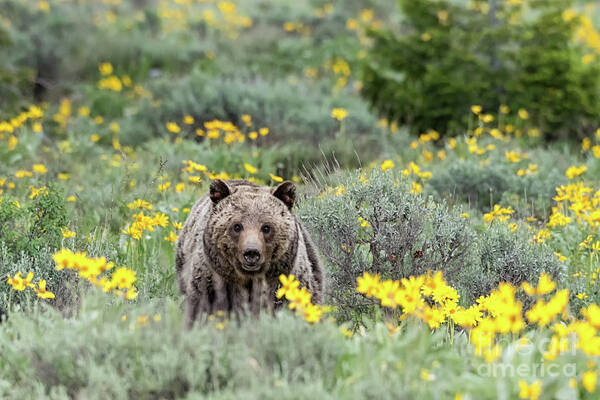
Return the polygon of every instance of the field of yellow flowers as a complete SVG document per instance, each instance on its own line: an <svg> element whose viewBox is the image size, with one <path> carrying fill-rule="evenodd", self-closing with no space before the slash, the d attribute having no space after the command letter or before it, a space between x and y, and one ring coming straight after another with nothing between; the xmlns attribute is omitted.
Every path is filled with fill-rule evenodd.
<svg viewBox="0 0 600 400"><path fill-rule="evenodd" d="M85 0L4 0L0 10L0 319L0 398L101 399L153 398L402 399L600 399L600 125L580 140L545 143L543 128L533 124L529 109L502 106L492 111L476 103L464 110L465 130L452 138L432 129L413 136L408 129L378 116L361 96L361 68L373 43L368 31L396 27L403 17L384 0L354 1ZM213 314L189 332L183 329L182 298L174 282L174 244L193 204L213 179L247 179L267 186L292 179L302 191L294 210L314 236L328 273L325 304L317 305L293 275L281 277L277 297L285 300L288 308L277 314L237 322ZM576 2L564 18L580 18L575 40L590 48L585 63L600 62L600 9L593 2ZM473 1L475 12L489 13L481 1Z"/></svg>

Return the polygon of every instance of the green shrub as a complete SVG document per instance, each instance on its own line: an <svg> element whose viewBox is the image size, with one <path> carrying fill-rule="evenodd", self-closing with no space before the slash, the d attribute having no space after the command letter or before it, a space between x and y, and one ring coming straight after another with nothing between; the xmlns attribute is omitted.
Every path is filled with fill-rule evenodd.
<svg viewBox="0 0 600 400"><path fill-rule="evenodd" d="M53 292L56 296L54 300L42 300L62 308L68 306L71 302L72 297L67 285L68 279L58 271L56 271L55 264L52 258L53 251L47 248L39 249L34 256L29 255L23 252L16 254L12 253L3 242L0 241L0 271L3 273L0 276L0 309L5 310L12 310L31 311L30 307L35 301L36 295L29 287L22 292L13 290L12 286L7 284L7 275L13 276L19 271L25 278L30 271L34 274L32 283L37 284L41 278L47 280L47 290Z"/></svg>
<svg viewBox="0 0 600 400"><path fill-rule="evenodd" d="M479 234L476 246L476 269L464 270L460 281L469 282L469 289L468 294L471 302L475 300L480 296L487 294L502 282L509 282L516 286L524 282L537 282L540 274L545 272L561 285L566 277L567 269L565 265L559 261L550 248L543 244L533 245L531 241L532 234L525 227L512 232L506 224L494 222ZM531 306L532 299L526 296L520 296L527 306Z"/></svg>
<svg viewBox="0 0 600 400"><path fill-rule="evenodd" d="M523 107L528 110L533 124L541 128L547 138L566 137L571 134L583 136L598 124L600 112L600 63L583 64L582 57L587 51L573 41L578 18L563 18L563 12L572 5L572 1L529 1L526 8L521 4L513 5L506 1L468 3L443 0L399 0L400 9L405 15L400 33L383 30L371 32L374 44L364 68L364 94L378 111L418 132L431 128L444 134L460 132L467 124L463 117L469 114L469 106L476 104L482 105L484 111L496 114L501 104L507 104L513 112Z"/></svg>
<svg viewBox="0 0 600 400"><path fill-rule="evenodd" d="M536 282L541 272L546 271L554 278L560 280L564 277L563 266L545 245L534 246L525 232L511 232L505 224L476 232L467 218L463 217L460 210L411 193L407 182L395 177L391 171L383 172L378 169L370 173L353 173L336 177L337 188L321 188L326 194L300 202L297 213L312 233L327 265L329 297L338 310L338 318L342 320L359 320L369 314L369 302L355 292L356 278L366 271L381 274L383 278L398 279L431 271L442 270L447 281L458 290L463 304L472 304L480 295L486 295L501 282L509 282L518 287L523 281Z"/></svg>
<svg viewBox="0 0 600 400"><path fill-rule="evenodd" d="M316 329L303 321L290 315L283 315L279 318L263 318L259 321L246 321L238 327L232 322L219 332L212 323L189 332L183 329L182 313L175 302L169 301L166 307L157 303L137 309L123 304L105 308L104 295L87 297L85 306L89 311L79 313L76 319L64 319L52 311L35 322L32 316L14 314L9 317L8 326L0 328L0 346L3 356L0 362L0 394L7 389L4 385L9 382L18 383L19 389L12 387L8 393L31 393L38 390L61 392L73 396L79 395L88 398L181 398L188 394L196 396L241 391L260 391L270 387L269 393L277 392L273 385L283 384L282 392L286 392L286 386L297 387L308 385L318 376L319 387L332 389L335 384L335 376L327 371L334 371L339 358L343 353L345 345L335 325L326 323ZM25 333L29 340L15 342L16 337L23 337ZM136 318L145 314L147 322L142 323ZM155 315L161 315L161 322L154 319ZM127 321L122 321L121 315L126 315Z"/></svg>
<svg viewBox="0 0 600 400"><path fill-rule="evenodd" d="M443 270L446 278L453 282L459 271L472 267L471 259L475 234L460 213L449 211L446 206L409 193L407 182L397 180L391 172L385 173L378 170L365 175L368 182L362 182L360 174L356 173L341 177L338 188L331 190L321 198L313 198L301 203L298 212L310 231L314 233L317 244L328 263L328 286L333 303L337 306L343 319L348 319L366 309L362 296L355 293L355 279L365 271L380 273L383 277L396 279L425 273L429 270Z"/></svg>
<svg viewBox="0 0 600 400"><path fill-rule="evenodd" d="M47 280L48 290L54 291L57 299L52 302L62 307L68 304L71 296L66 286L67 281L61 278L60 273L55 270L55 265L51 256L63 243L62 229L67 226L69 220L62 192L54 186L50 185L46 191L40 191L39 195L26 204L21 205L9 196L3 196L0 200L0 270L2 274L0 278L0 308L8 309L8 299L12 298L10 303L13 307L18 304L30 303L30 298L35 297L35 293L28 289L24 292L15 292L6 282L6 274L13 276L19 271L24 278L29 271L34 273L34 284L41 279Z"/></svg>
<svg viewBox="0 0 600 400"><path fill-rule="evenodd" d="M252 116L254 127L268 127L271 132L266 139L274 141L284 141L292 138L316 145L321 141L331 138L339 131L339 122L331 117L331 110L336 107L347 108L349 117L344 120L346 133L366 134L374 131L376 120L364 102L343 92L336 94L327 93L329 88L318 86L293 85L283 80L271 81L241 76L231 77L215 77L204 72L197 71L180 80L164 79L153 84L151 90L161 102L161 108L143 107L137 117L149 121L153 130L144 134L161 134L166 133L164 126L167 121L181 121L184 115L191 114L199 123L216 119L230 121L240 127L244 126L240 116L247 113Z"/></svg>
<svg viewBox="0 0 600 400"><path fill-rule="evenodd" d="M51 185L47 189L43 190L28 204L21 206L19 202L7 196L0 199L0 237L12 252L17 253L22 251L29 255L35 255L39 249L46 247L53 248L58 248L62 240L62 229L67 226L68 222L67 212L62 191Z"/></svg>
<svg viewBox="0 0 600 400"><path fill-rule="evenodd" d="M497 152L490 154L489 161L484 163L472 158L463 159L459 158L453 158L446 161L441 168L437 168L428 183L434 190L436 196L443 199L468 203L470 207L478 209L483 212L487 212L496 204L511 205L517 213L512 217L523 218L534 216L544 218L551 213L552 199L556 192L555 187L569 183L564 172L574 160L566 158L561 152L555 150L527 151L528 157L517 163L508 163L504 154L505 149L501 147ZM518 176L517 169L526 169L530 163L537 165L537 173ZM507 145L506 150L515 150Z"/></svg>
<svg viewBox="0 0 600 400"><path fill-rule="evenodd" d="M509 169L504 165L493 165L481 166L476 160L458 160L449 165L445 168L438 171L432 177L429 183L437 192L441 198L454 198L467 203L473 207L484 209L488 209L495 204L499 202L503 195L511 185L511 180L516 179Z"/></svg>

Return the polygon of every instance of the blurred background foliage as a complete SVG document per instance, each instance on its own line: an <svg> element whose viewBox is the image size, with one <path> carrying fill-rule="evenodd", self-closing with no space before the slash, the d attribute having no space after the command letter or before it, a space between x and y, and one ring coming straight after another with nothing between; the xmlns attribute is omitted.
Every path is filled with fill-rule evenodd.
<svg viewBox="0 0 600 400"><path fill-rule="evenodd" d="M358 90L378 114L407 127L416 134L433 128L443 135L457 135L469 126L468 109L473 104L480 104L484 111L514 121L518 109L528 110L530 120L548 140L582 137L592 132L600 113L600 47L593 21L598 17L592 3L557 0L522 1L518 0L461 1L435 0L386 2L372 1L368 8L359 2L345 1L343 7L289 2L246 1L221 9L209 2L176 1L93 2L27 2L7 0L2 3L0 30L0 90L0 117L10 115L30 102L51 101L76 93L98 77L98 64L109 60L115 67L115 74L154 92L161 105L159 115L132 102L88 87L93 112L120 118L135 111L138 126L130 141L137 142L158 134L161 126L156 119L192 111L200 118L232 118L243 108L288 136L309 135L310 142L322 141L335 126L328 113L331 103L351 109L347 130L365 136L372 134L372 116L359 98L346 94Z"/></svg>
<svg viewBox="0 0 600 400"><path fill-rule="evenodd" d="M532 122L541 129L546 139L582 138L594 130L600 119L600 67L598 63L598 43L590 40L594 34L573 9L574 2L567 0L543 0L539 1L499 0L465 2L432 0L419 1L401 0L399 4L403 17L400 24L389 29L370 30L370 38L375 42L367 56L363 75L365 95L377 110L391 119L410 126L415 133L433 129L448 135L460 133L467 125L464 110L473 104L480 104L486 113L504 114L521 109L528 110ZM503 104L509 111L500 110Z"/></svg>

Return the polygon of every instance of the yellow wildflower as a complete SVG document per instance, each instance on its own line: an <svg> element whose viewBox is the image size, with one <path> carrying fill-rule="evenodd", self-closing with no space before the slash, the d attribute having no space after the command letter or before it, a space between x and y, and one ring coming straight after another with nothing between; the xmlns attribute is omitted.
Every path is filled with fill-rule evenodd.
<svg viewBox="0 0 600 400"><path fill-rule="evenodd" d="M586 166L583 165L578 167L574 166L569 167L565 173L566 177L570 179L581 175L587 170Z"/></svg>
<svg viewBox="0 0 600 400"><path fill-rule="evenodd" d="M47 169L44 164L33 164L32 168L33 172L35 172L42 175L47 173Z"/></svg>
<svg viewBox="0 0 600 400"><path fill-rule="evenodd" d="M128 204L127 207L131 209L135 209L138 208L150 210L153 208L152 204L146 201L141 199L138 199L133 202Z"/></svg>
<svg viewBox="0 0 600 400"><path fill-rule="evenodd" d="M597 329L600 329L600 308L599 306L595 304L591 304L586 308L581 309L581 313L586 319L590 325Z"/></svg>
<svg viewBox="0 0 600 400"><path fill-rule="evenodd" d="M114 272L111 278L112 281L115 286L121 289L127 289L131 288L136 279L135 272L131 270L124 267L120 267Z"/></svg>
<svg viewBox="0 0 600 400"><path fill-rule="evenodd" d="M529 118L529 114L528 111L522 108L521 107L518 111L518 115L520 119L527 120Z"/></svg>
<svg viewBox="0 0 600 400"><path fill-rule="evenodd" d="M517 152L511 151L507 151L506 153L505 151L505 156L508 162L515 163L521 161L521 154Z"/></svg>
<svg viewBox="0 0 600 400"><path fill-rule="evenodd" d="M344 108L334 108L331 113L331 117L337 119L338 121L342 121L343 119L347 117L348 113L347 112Z"/></svg>
<svg viewBox="0 0 600 400"><path fill-rule="evenodd" d="M243 165L245 170L249 173L251 174L255 174L258 170L257 168L247 163L244 163Z"/></svg>
<svg viewBox="0 0 600 400"><path fill-rule="evenodd" d="M72 231L70 231L67 227L63 227L65 228L62 228L62 234L63 238L67 239L70 238L76 237L76 233Z"/></svg>
<svg viewBox="0 0 600 400"><path fill-rule="evenodd" d="M538 284L537 288L532 287L529 283L525 282L521 285L526 294L530 296L538 295L538 296L547 294L553 291L556 287L556 283L552 280L548 274L542 273L539 278Z"/></svg>
<svg viewBox="0 0 600 400"><path fill-rule="evenodd" d="M173 243L177 241L178 236L172 231L171 230L168 236L164 238L165 240L170 242Z"/></svg>
<svg viewBox="0 0 600 400"><path fill-rule="evenodd" d="M31 193L29 197L30 199L34 199L38 197L41 193L41 195L46 195L48 192L46 187L44 186L38 189L34 188L36 187L30 186Z"/></svg>
<svg viewBox="0 0 600 400"><path fill-rule="evenodd" d="M46 290L46 281L45 279L41 279L38 283L38 289L34 288L35 292L36 292L38 297L45 299L51 299L55 298L55 295L51 292Z"/></svg>
<svg viewBox="0 0 600 400"><path fill-rule="evenodd" d="M540 396L542 389L542 385L540 380L536 381L529 385L524 381L520 379L519 384L520 391L519 398L522 399L537 400Z"/></svg>
<svg viewBox="0 0 600 400"><path fill-rule="evenodd" d="M379 288L380 283L380 278L378 274L372 275L365 271L362 276L357 278L357 292L363 294L369 298L377 295Z"/></svg>
<svg viewBox="0 0 600 400"><path fill-rule="evenodd" d="M155 226L167 227L165 226L167 226L169 222L169 218L166 214L159 212L157 212L155 216L152 219L151 224Z"/></svg>
<svg viewBox="0 0 600 400"><path fill-rule="evenodd" d="M295 277L292 273L288 276L281 274L279 278L282 285L282 287L278 289L276 295L278 299L282 298L287 293L297 289L299 286L299 281L295 280Z"/></svg>
<svg viewBox="0 0 600 400"><path fill-rule="evenodd" d="M595 371L588 371L583 374L582 381L582 383L585 389L590 393L594 393L596 389L597 379L597 372Z"/></svg>
<svg viewBox="0 0 600 400"><path fill-rule="evenodd" d="M159 192L165 192L171 186L171 182L164 182L166 183L160 184L157 187L157 188Z"/></svg>
<svg viewBox="0 0 600 400"><path fill-rule="evenodd" d="M283 182L283 178L279 176L269 173L270 178L274 181L277 182Z"/></svg>
<svg viewBox="0 0 600 400"><path fill-rule="evenodd" d="M170 132L175 134L180 132L182 130L176 122L167 122L166 125L166 129Z"/></svg>
<svg viewBox="0 0 600 400"><path fill-rule="evenodd" d="M386 171L390 169L394 168L395 164L393 161L388 159L388 160L383 161L380 167L381 167L382 171Z"/></svg>
<svg viewBox="0 0 600 400"><path fill-rule="evenodd" d="M98 67L101 74L105 76L110 75L113 73L113 67L111 63L107 62L103 62Z"/></svg>
<svg viewBox="0 0 600 400"><path fill-rule="evenodd" d="M243 114L241 118L245 125L248 127L252 126L252 120L251 115L247 114Z"/></svg>

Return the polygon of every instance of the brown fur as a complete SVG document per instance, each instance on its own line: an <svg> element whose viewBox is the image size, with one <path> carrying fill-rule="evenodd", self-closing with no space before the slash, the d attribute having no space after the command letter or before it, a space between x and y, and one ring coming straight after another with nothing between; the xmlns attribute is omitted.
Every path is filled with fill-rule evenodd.
<svg viewBox="0 0 600 400"><path fill-rule="evenodd" d="M209 194L202 197L194 204L177 242L175 263L178 285L186 298L186 326L191 327L199 314L216 314L219 310L228 313L238 313L247 307L256 315L261 308L274 309L281 304L275 297L281 274L293 274L311 292L314 303L322 302L323 286L322 270L314 244L305 229L291 211L295 195L295 185L291 182L284 182L275 188L259 186L243 180L222 181L214 179L211 183Z"/></svg>

